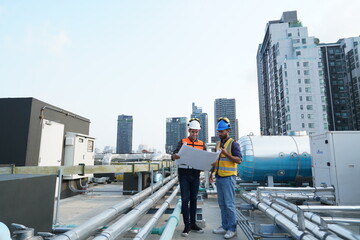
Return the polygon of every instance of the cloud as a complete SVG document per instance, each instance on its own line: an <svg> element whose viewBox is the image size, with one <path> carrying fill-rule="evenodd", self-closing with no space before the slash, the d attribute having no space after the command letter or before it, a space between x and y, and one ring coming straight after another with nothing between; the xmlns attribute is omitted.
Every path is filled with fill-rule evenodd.
<svg viewBox="0 0 360 240"><path fill-rule="evenodd" d="M62 30L58 33L54 35L49 35L47 39L46 38L44 43L49 52L56 56L61 56L63 53L66 46L71 42L69 37L68 36L67 32L66 32Z"/></svg>
<svg viewBox="0 0 360 240"><path fill-rule="evenodd" d="M59 29L54 30L50 25L47 24L42 26L28 26L26 30L26 34L25 41L26 44L29 49L37 49L45 52L56 57L59 57L63 55L66 47L71 43L68 33L64 30L57 30Z"/></svg>

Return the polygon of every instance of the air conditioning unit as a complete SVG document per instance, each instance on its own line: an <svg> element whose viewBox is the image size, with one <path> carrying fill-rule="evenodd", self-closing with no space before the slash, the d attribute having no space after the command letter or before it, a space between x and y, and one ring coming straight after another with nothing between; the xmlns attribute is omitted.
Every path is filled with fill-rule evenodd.
<svg viewBox="0 0 360 240"><path fill-rule="evenodd" d="M66 132L65 142L64 165L67 166L76 166L80 164L85 164L85 166L94 166L94 160L95 152L94 154L95 145L94 147L95 138L91 137L87 135L71 132ZM94 174L87 174L83 176L76 174L69 175L64 175L64 179L77 179L85 177L91 178Z"/></svg>

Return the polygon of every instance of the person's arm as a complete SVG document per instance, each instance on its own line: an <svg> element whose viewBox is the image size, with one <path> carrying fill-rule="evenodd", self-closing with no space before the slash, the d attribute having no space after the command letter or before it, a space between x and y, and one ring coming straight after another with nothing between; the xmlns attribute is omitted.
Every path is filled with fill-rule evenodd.
<svg viewBox="0 0 360 240"><path fill-rule="evenodd" d="M182 144L182 140L181 139L178 143L178 144L175 150L174 149L172 156L171 154L171 159L172 161L176 160L180 158L181 157L177 154L182 146L183 142Z"/></svg>
<svg viewBox="0 0 360 240"><path fill-rule="evenodd" d="M232 144L232 152L231 154L227 152L225 148L221 148L221 153L223 154L229 159L235 163L240 164L242 161L241 156L240 147L238 143L234 141Z"/></svg>

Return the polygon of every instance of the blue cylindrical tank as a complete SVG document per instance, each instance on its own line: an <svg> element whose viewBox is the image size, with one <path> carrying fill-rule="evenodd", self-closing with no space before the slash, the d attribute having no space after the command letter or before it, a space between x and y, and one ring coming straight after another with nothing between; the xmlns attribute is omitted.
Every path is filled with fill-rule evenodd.
<svg viewBox="0 0 360 240"><path fill-rule="evenodd" d="M238 174L242 180L251 182L256 181L260 182L267 180L267 176L273 176L274 182L284 182L295 181L303 177L311 177L311 166L310 145L308 136L244 136L239 139L239 142L242 155L242 163L238 165Z"/></svg>

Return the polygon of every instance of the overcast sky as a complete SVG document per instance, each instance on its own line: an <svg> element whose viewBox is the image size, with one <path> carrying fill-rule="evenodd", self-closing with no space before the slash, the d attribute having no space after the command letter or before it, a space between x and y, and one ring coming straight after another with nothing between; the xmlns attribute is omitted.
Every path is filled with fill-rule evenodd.
<svg viewBox="0 0 360 240"><path fill-rule="evenodd" d="M256 63L257 45L262 42L267 21L280 19L283 11L297 10L298 17L308 29L309 35L317 37L323 42L335 42L340 38L360 36L360 0L304 0L300 1L276 0L254 0L250 1L232 0L165 0L161 1L145 0L139 1L135 0L93 1L89 0L69 1L18 1L0 1L0 97L33 97L90 119L90 135L96 138L96 146L101 149L108 145L116 146L117 116L121 114L134 115L133 150L141 143L164 152L166 117L190 117L192 101L209 115L209 136L213 135L214 102L215 98L236 98L240 137L251 132L259 134L259 120Z"/></svg>

